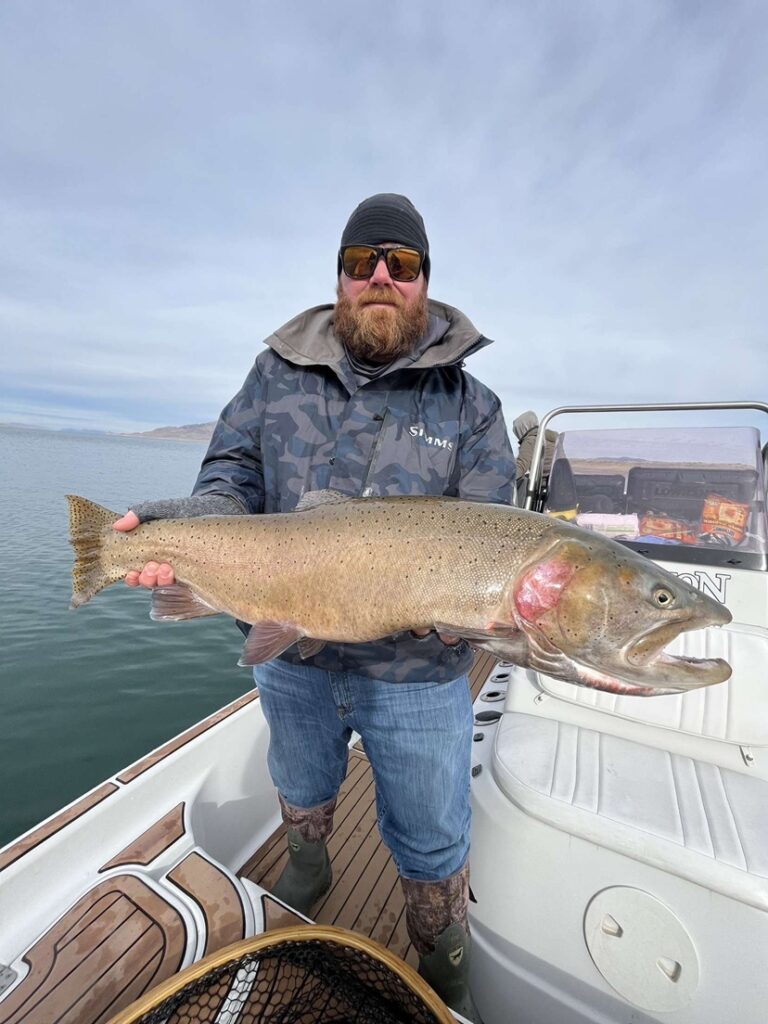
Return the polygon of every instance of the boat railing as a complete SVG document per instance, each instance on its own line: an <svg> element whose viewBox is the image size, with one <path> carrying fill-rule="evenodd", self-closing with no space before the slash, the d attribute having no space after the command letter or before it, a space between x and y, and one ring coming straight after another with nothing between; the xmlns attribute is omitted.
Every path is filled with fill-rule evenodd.
<svg viewBox="0 0 768 1024"><path fill-rule="evenodd" d="M543 505L542 470L546 430L555 418L565 415L574 415L604 413L608 414L670 412L745 410L759 411L768 415L768 404L757 401L728 401L724 402L683 403L609 404L558 407L544 415L540 422L531 462L524 505L525 509L540 511ZM768 462L768 444L763 449L763 461Z"/></svg>

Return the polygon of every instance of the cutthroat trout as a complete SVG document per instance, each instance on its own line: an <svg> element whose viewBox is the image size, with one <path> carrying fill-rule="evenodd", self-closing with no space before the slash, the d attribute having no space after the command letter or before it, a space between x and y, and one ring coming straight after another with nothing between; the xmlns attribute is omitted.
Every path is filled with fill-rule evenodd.
<svg viewBox="0 0 768 1024"><path fill-rule="evenodd" d="M239 664L253 665L274 657L296 642L306 657L326 642L366 642L412 628L433 628L459 637L506 660L567 681L617 693L643 695L673 693L724 681L732 672L725 660L673 657L662 650L682 632L732 621L728 609L638 554L596 534L544 516L507 506L440 497L349 498L328 491L307 493L294 513L149 521L128 533L111 529L119 515L79 497L70 496L70 540L75 550L72 608L82 605L103 588L151 560L172 564L177 583L152 591L152 619L177 620L223 613L253 624Z"/></svg>

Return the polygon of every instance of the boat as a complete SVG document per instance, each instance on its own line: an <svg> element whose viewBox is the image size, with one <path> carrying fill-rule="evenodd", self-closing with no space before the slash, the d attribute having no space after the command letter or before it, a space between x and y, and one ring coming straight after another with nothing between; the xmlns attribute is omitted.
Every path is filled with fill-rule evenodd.
<svg viewBox="0 0 768 1024"><path fill-rule="evenodd" d="M644 554L729 606L734 620L725 628L685 634L675 642L674 654L726 658L734 667L730 681L683 694L638 699L577 687L478 653L470 677L475 713L472 778L471 924L473 939L473 993L486 1024L705 1024L764 1019L768 996L764 966L768 945L768 621L768 445L755 426L727 426L738 410L768 415L768 405L756 401L675 405L561 407L543 416L526 487L526 507L599 531ZM284 830L266 765L267 727L254 690L155 750L0 850L0 1024L102 1024L185 968L251 936L310 923L270 893L286 860ZM359 737L354 736L330 845L335 882L314 913L314 922L367 936L413 967L397 873L377 834L370 767ZM684 414L686 426L604 427L603 414ZM544 431L566 415L588 425L558 432L550 471L543 474ZM699 411L707 424L686 420Z"/></svg>

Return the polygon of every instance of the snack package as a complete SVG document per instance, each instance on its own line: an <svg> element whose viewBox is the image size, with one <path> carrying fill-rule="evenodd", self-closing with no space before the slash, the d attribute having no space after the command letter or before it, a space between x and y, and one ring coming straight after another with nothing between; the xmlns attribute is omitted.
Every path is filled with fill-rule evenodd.
<svg viewBox="0 0 768 1024"><path fill-rule="evenodd" d="M697 544L698 538L692 523L652 513L648 513L640 516L640 534L644 536L648 535L674 541L680 543L693 545Z"/></svg>
<svg viewBox="0 0 768 1024"><path fill-rule="evenodd" d="M750 510L749 504L737 502L712 493L705 498L700 527L700 533L721 537L731 544L739 544L744 538Z"/></svg>
<svg viewBox="0 0 768 1024"><path fill-rule="evenodd" d="M636 539L640 531L639 522L637 514L584 513L576 517L577 524L584 528L592 530L612 539L620 539L631 540Z"/></svg>

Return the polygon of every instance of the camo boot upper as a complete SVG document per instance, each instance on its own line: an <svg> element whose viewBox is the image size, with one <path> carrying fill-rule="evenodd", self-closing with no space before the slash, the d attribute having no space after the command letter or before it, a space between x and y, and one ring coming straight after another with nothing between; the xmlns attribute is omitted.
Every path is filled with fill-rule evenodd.
<svg viewBox="0 0 768 1024"><path fill-rule="evenodd" d="M326 844L326 840L332 829L336 798L311 808L299 808L289 804L280 797L281 809L284 821L287 826L288 862L280 877L272 889L273 895L305 916L309 916L312 908L331 886L332 871Z"/></svg>
<svg viewBox="0 0 768 1024"><path fill-rule="evenodd" d="M467 917L469 894L469 871L466 863L459 871L445 879L437 881L418 881L400 877L406 904L406 924L409 936L419 956L419 972L448 1006L476 1024L483 1024L469 988L470 938Z"/></svg>

